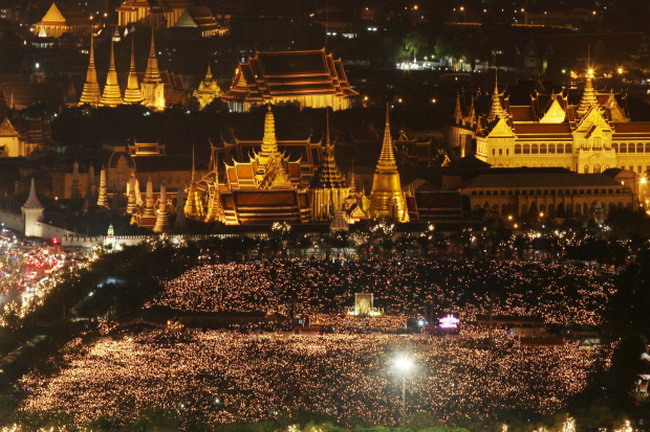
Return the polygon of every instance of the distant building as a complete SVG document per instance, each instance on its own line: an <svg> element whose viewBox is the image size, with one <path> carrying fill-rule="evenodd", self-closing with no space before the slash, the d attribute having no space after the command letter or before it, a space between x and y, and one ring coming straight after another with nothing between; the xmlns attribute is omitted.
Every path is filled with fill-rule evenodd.
<svg viewBox="0 0 650 432"><path fill-rule="evenodd" d="M259 52L237 67L231 88L220 97L228 103L232 111L241 112L249 111L252 107L267 104L295 104L302 108L317 108L330 107L336 111L350 108L354 100L359 94L350 87L341 59L336 60L323 50L264 52Z"/></svg>
<svg viewBox="0 0 650 432"><path fill-rule="evenodd" d="M201 33L201 37L225 36L228 32L228 28L222 25L207 7L192 7L185 10L185 11L176 22L174 26L176 28L194 29Z"/></svg>
<svg viewBox="0 0 650 432"><path fill-rule="evenodd" d="M65 33L72 33L78 35L87 34L92 28L92 23L89 19L87 13L74 2L53 2L41 21L34 25L33 32L40 37L53 37L57 38L61 36Z"/></svg>
<svg viewBox="0 0 650 432"><path fill-rule="evenodd" d="M627 187L605 174L579 174L567 171L563 172L521 172L513 169L510 173L504 170L478 175L461 187L460 194L472 210L482 209L497 217L507 218L509 216L552 217L578 217L602 219L614 208L635 208L636 202L633 192Z"/></svg>
<svg viewBox="0 0 650 432"><path fill-rule="evenodd" d="M192 2L188 0L158 0L154 1L148 0L124 0L116 10L118 17L118 26L125 26L134 23L152 24L157 28L170 28L174 26L187 9L193 6Z"/></svg>
<svg viewBox="0 0 650 432"><path fill-rule="evenodd" d="M465 108L458 98L453 123L446 131L448 146L461 156L473 155L495 167L563 167L578 173L599 173L611 168L619 168L643 174L650 169L650 122L633 122L613 92L599 92L594 88L591 70L587 75L585 87L579 102L572 105L565 94L532 94L530 105L513 105L496 85L489 100L480 97L472 98L469 108Z"/></svg>

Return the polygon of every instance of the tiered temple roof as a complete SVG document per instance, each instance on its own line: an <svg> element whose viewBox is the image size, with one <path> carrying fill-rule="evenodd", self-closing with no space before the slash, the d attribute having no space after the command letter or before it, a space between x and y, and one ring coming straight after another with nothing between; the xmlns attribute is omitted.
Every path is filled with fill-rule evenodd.
<svg viewBox="0 0 650 432"><path fill-rule="evenodd" d="M335 59L323 50L264 52L259 52L253 57L238 66L231 89L222 95L222 99L229 102L237 101L252 104L264 104L279 98L287 100L293 97L316 96L331 96L345 100L358 96L357 92L351 89L341 59Z"/></svg>

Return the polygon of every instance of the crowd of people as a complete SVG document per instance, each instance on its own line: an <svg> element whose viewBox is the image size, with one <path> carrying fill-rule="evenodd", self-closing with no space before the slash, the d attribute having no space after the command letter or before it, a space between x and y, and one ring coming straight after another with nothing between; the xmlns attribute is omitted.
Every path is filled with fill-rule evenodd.
<svg viewBox="0 0 650 432"><path fill-rule="evenodd" d="M185 311L217 312L224 311L259 311L306 317L322 314L342 314L354 305L354 293L374 293L374 306L384 310L387 315L414 316L436 313L456 313L465 321L473 319L479 314L531 316L540 317L548 324L598 326L608 298L614 293L613 276L609 273L590 268L582 264L509 261L434 260L421 258L396 258L378 260L333 262L324 260L280 259L198 266L168 283L162 293L150 303Z"/></svg>
<svg viewBox="0 0 650 432"><path fill-rule="evenodd" d="M33 372L22 379L20 385L28 395L23 404L23 410L53 413L63 412L73 416L78 425L103 416L118 418L125 422L135 419L145 408L153 406L177 412L181 417L199 413L210 423L226 423L270 418L297 409L326 413L343 422L363 420L377 424L396 424L401 416L401 374L393 366L393 359L404 352L413 357L415 367L406 377L407 413L425 411L452 423L469 417L479 420L493 419L506 412L535 416L557 412L571 396L581 391L587 382L587 375L601 359L609 355L609 345L584 351L574 343L542 348L528 347L498 332L490 344L479 344L475 338L462 336L453 338L379 334L363 335L340 334L324 335L297 335L289 333L243 334L220 331L153 331L129 333L113 338L105 338L85 347L80 341L71 342L65 351L64 368L53 376L43 376Z"/></svg>

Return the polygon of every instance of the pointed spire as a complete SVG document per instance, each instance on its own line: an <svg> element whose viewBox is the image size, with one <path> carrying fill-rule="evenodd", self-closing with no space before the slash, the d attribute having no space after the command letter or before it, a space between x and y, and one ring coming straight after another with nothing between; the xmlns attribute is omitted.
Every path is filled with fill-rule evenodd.
<svg viewBox="0 0 650 432"><path fill-rule="evenodd" d="M160 192L159 199L158 208L156 212L156 220L155 225L153 229L154 232L159 233L165 232L169 230L169 215L167 209L167 202L166 187L163 182L160 187Z"/></svg>
<svg viewBox="0 0 650 432"><path fill-rule="evenodd" d="M151 40L150 51L147 63L147 67L143 79L141 88L144 99L143 104L149 108L158 111L164 111L166 103L164 92L164 85L162 82L157 60L155 44L154 29L152 25L151 32Z"/></svg>
<svg viewBox="0 0 650 432"><path fill-rule="evenodd" d="M147 66L144 77L144 81L148 83L157 83L161 82L161 78L158 64L155 43L154 29L152 25L151 31L150 50L148 59Z"/></svg>
<svg viewBox="0 0 650 432"><path fill-rule="evenodd" d="M107 189L107 185L106 170L103 166L100 172L100 177L99 192L97 202L97 206L101 207L108 208Z"/></svg>
<svg viewBox="0 0 650 432"><path fill-rule="evenodd" d="M329 108L327 108L327 114L325 136L325 144L326 150L325 155L313 179L311 186L312 217L316 220L327 220L331 219L335 216L335 212L341 209L345 200L349 194L349 188L336 163L333 146L331 142L329 122Z"/></svg>
<svg viewBox="0 0 650 432"><path fill-rule="evenodd" d="M389 110L387 105L386 122L386 127L382 149L373 177L373 181L370 199L368 205L368 212L372 218L392 218L399 222L408 222L409 218L405 195L401 187L401 181L394 154L390 132Z"/></svg>
<svg viewBox="0 0 650 432"><path fill-rule="evenodd" d="M393 145L390 128L390 109L387 103L386 110L386 119L385 128L381 152L378 162L377 167L396 169L396 162L394 152Z"/></svg>
<svg viewBox="0 0 650 432"><path fill-rule="evenodd" d="M131 56L129 73L127 82L127 86L125 90L124 97L124 103L129 104L139 104L143 102L143 97L138 78L137 74L135 58L135 45L134 41L135 37L132 35L131 42Z"/></svg>
<svg viewBox="0 0 650 432"><path fill-rule="evenodd" d="M39 200L36 191L35 180L32 176L31 183L30 192L27 200L22 207L24 209L43 209L43 206Z"/></svg>
<svg viewBox="0 0 650 432"><path fill-rule="evenodd" d="M131 173L129 180L127 183L127 205L126 212L129 214L135 214L137 206L136 193L136 180L134 172Z"/></svg>
<svg viewBox="0 0 650 432"><path fill-rule="evenodd" d="M278 152L277 141L275 131L275 121L273 112L271 104L268 105L268 110L265 116L264 132L261 149L261 154L268 157Z"/></svg>
<svg viewBox="0 0 650 432"><path fill-rule="evenodd" d="M458 126L459 125L462 124L464 119L460 95L460 93L457 93L457 95L454 113L454 120Z"/></svg>
<svg viewBox="0 0 650 432"><path fill-rule="evenodd" d="M508 116L503 107L501 103L501 95L498 88L498 72L499 71L495 70L495 83L494 90L492 95L490 111L487 118L488 122L492 122L499 118L507 120Z"/></svg>
<svg viewBox="0 0 650 432"><path fill-rule="evenodd" d="M111 107L116 107L123 104L123 102L119 85L117 73L115 65L114 46L114 42L111 41L110 63L109 66L106 83L104 89L100 102L102 106Z"/></svg>
<svg viewBox="0 0 650 432"><path fill-rule="evenodd" d="M79 103L81 105L88 104L94 107L99 106L101 96L101 92L97 77L97 73L95 65L94 42L94 35L91 30L91 38L89 52L89 63L86 78Z"/></svg>
<svg viewBox="0 0 650 432"><path fill-rule="evenodd" d="M144 207L143 216L147 217L151 217L155 216L154 204L153 185L151 178L147 178Z"/></svg>
<svg viewBox="0 0 650 432"><path fill-rule="evenodd" d="M587 71L586 78L585 87L580 101L576 110L578 117L584 116L591 108L591 107L598 106L597 93L593 85L592 79L593 79L594 72L591 68Z"/></svg>

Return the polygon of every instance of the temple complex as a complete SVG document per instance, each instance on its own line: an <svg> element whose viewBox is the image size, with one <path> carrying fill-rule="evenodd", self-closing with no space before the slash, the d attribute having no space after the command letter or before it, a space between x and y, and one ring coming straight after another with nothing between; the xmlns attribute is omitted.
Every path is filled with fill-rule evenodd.
<svg viewBox="0 0 650 432"><path fill-rule="evenodd" d="M232 111L241 112L249 111L252 107L267 104L296 104L301 107L320 108L329 107L335 110L348 109L359 94L350 87L341 59L334 59L334 57L322 50L259 52L238 66L230 89L220 97L227 103Z"/></svg>
<svg viewBox="0 0 650 432"><path fill-rule="evenodd" d="M385 131L381 151L373 178L372 188L368 210L369 216L376 219L381 218L388 218L393 219L399 222L409 222L409 217L405 194L402 189L400 176L395 158L392 139L390 133L389 107L387 105Z"/></svg>
<svg viewBox="0 0 650 432"><path fill-rule="evenodd" d="M446 132L448 145L461 157L473 155L495 167L563 167L578 173L599 173L611 168L619 168L641 174L650 169L650 122L636 122L631 120L614 92L599 92L594 86L593 71L589 70L585 77L585 83L581 98L577 103L571 104L567 95L562 92L549 94L533 93L529 105L515 105L510 103L509 98L499 91L496 83L488 104L480 96L472 97L469 108L465 108L459 96L456 105L453 123Z"/></svg>

